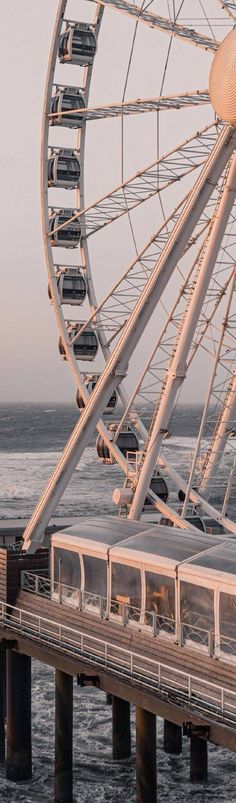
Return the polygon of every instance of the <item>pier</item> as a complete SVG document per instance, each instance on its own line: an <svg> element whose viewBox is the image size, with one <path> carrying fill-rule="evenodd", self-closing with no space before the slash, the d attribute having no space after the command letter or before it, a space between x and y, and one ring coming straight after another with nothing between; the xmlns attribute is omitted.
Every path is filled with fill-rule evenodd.
<svg viewBox="0 0 236 803"><path fill-rule="evenodd" d="M48 551L42 548L34 555L16 553L6 548L0 548L0 586L1 592L0 613L1 663L0 730L1 762L5 755L4 720L4 676L6 671L6 777L16 782L30 778L32 773L31 714L31 658L36 659L55 668L55 803L73 803L73 747L72 743L73 699L72 681L75 676L79 685L92 684L112 697L112 735L111 754L116 761L130 756L130 703L136 707L136 798L139 803L156 803L158 770L156 766L156 716L163 718L163 749L171 754L181 755L183 732L190 740L190 758L189 777L192 782L206 781L207 775L207 743L211 742L236 752L236 676L234 663L220 660L206 653L197 653L194 647L174 643L163 634L155 637L125 623L118 623L84 610L82 605L76 609L50 597L50 582L47 577Z"/></svg>

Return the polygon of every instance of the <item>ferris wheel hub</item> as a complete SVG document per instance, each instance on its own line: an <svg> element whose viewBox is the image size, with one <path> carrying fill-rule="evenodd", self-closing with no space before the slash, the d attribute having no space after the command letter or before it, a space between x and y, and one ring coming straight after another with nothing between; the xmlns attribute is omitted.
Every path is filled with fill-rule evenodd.
<svg viewBox="0 0 236 803"><path fill-rule="evenodd" d="M217 51L212 64L209 81L209 92L212 105L217 115L226 122L232 125L236 125L236 29L233 29L225 38L220 45Z"/></svg>

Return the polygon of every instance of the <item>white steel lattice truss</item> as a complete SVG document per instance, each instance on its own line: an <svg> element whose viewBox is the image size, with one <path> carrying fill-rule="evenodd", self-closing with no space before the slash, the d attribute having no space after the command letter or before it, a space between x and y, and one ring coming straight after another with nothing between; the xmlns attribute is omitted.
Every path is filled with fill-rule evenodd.
<svg viewBox="0 0 236 803"><path fill-rule="evenodd" d="M50 294L61 338L61 352L69 364L84 407L55 470L31 518L24 537L24 546L32 551L43 538L44 531L95 428L106 445L110 459L118 463L133 494L128 516L139 519L147 494L153 506L179 527L196 529L186 518L194 505L235 533L236 523L227 515L236 475L235 439L229 437L236 429L235 320L236 209L235 120L213 115L208 88L209 69L224 37L232 31L236 14L236 4L220 0L172 2L164 0L139 7L123 0L101 0L92 19L94 3L87 2L90 43L82 37L79 48L72 43L81 18L72 21L65 18L70 12L70 0L60 0L53 34L44 105L42 146L42 218ZM179 394L199 356L208 366L209 379L201 423L190 465L177 472L168 458L168 435ZM120 71L123 83L120 99L113 103L102 90L94 103L98 82L107 87L106 71L112 74L113 63L109 63L105 45L109 38L113 55L115 76ZM96 384L91 388L83 376L92 368L75 357L85 358L81 343L95 336L100 347ZM82 318L73 294L63 297L63 278L77 276L79 267L87 293ZM119 446L119 435L127 424L136 430L140 443L138 458L128 463ZM156 466L168 477L172 492L169 504L156 496L150 486ZM113 431L101 417L115 389L122 405L121 419ZM138 368L133 358L141 337L145 343L145 357ZM181 489L186 495L182 508L175 494ZM101 269L101 284L96 276L94 253ZM153 337L144 339L153 315ZM191 88L201 74L203 89ZM77 158L81 174L72 179ZM140 92L138 81L145 88L150 80L147 93ZM218 472L223 461L225 483ZM145 77L139 64L145 61ZM123 47L115 50L121 36ZM115 156L110 158L112 144Z"/></svg>

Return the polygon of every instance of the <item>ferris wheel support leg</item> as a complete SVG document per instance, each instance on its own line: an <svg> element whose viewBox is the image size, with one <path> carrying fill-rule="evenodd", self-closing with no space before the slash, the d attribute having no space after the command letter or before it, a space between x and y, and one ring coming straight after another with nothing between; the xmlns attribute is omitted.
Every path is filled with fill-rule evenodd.
<svg viewBox="0 0 236 803"><path fill-rule="evenodd" d="M202 307L210 282L220 247L235 199L236 191L236 159L234 155L220 203L216 207L203 260L177 346L168 373L167 383L161 401L154 418L150 437L147 441L147 447L130 511L129 517L135 519L140 518L146 496L161 448L164 436L169 426L169 421L173 411L176 397L186 376L187 366L187 358ZM231 412L232 404L229 410L225 412L225 421L223 425L224 432ZM222 438L218 438L217 447L221 448ZM234 405L236 402L236 382L235 380L234 397ZM218 465L216 456L215 458L216 471Z"/></svg>
<svg viewBox="0 0 236 803"><path fill-rule="evenodd" d="M236 523L229 518L222 512L218 510L205 499L198 494L195 490L191 489L190 494L190 500L196 505L200 506L206 515L220 522L224 528L232 534L236 534ZM162 454L157 461L160 468L165 469L177 487L185 493L187 492L187 483L174 467L169 462L166 457Z"/></svg>
<svg viewBox="0 0 236 803"><path fill-rule="evenodd" d="M185 247L192 232L236 146L236 133L235 128L224 126L215 145L202 170L179 218L125 326L101 376L96 385L72 433L61 457L24 533L23 547L34 551L43 540L45 529L93 433L114 389L118 386L126 373L129 360L139 341Z"/></svg>
<svg viewBox="0 0 236 803"><path fill-rule="evenodd" d="M230 432L232 429L234 419L236 411L236 374L231 378L229 390L226 397L213 438L211 446L211 452L208 459L202 481L199 490L201 494L206 498L208 498L217 473Z"/></svg>
<svg viewBox="0 0 236 803"><path fill-rule="evenodd" d="M235 291L236 273L236 268L234 270L233 280L231 286L224 319L222 324L221 333L216 353L212 374L211 376L204 408L198 435L195 451L193 458L188 484L182 511L182 516L185 517L189 499L189 497L193 482L196 467L199 456L203 434L208 412L213 388L219 362L226 329L228 325L228 318L230 311L233 296Z"/></svg>

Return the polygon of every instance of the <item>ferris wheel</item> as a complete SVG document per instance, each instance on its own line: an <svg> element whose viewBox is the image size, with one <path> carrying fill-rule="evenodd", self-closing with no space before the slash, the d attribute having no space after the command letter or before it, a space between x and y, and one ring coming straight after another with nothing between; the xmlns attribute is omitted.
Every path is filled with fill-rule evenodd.
<svg viewBox="0 0 236 803"><path fill-rule="evenodd" d="M158 510L164 518L182 528L197 528L190 514L193 507L235 533L236 525L226 514L236 472L234 429L236 413L236 378L235 374L236 188L236 67L236 3L218 0L152 0L139 6L125 0L103 0L95 5L91 0L60 0L54 29L46 85L42 132L41 185L43 230L48 277L48 292L59 330L59 353L72 371L80 416L57 466L33 514L24 536L24 546L32 550L42 539L46 527L96 427L98 432L97 450L99 462L118 463L124 475L124 488L115 490L114 499L131 518L140 518L145 502ZM166 444L175 407L196 362L199 376L205 390L205 402L197 440L187 472L176 470L169 459ZM216 505L213 497L226 447L230 453ZM176 504L168 499L168 482L176 489Z"/></svg>

